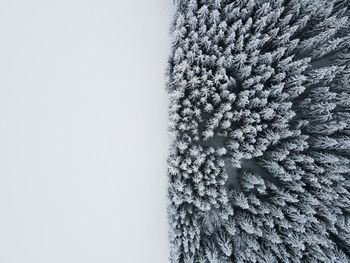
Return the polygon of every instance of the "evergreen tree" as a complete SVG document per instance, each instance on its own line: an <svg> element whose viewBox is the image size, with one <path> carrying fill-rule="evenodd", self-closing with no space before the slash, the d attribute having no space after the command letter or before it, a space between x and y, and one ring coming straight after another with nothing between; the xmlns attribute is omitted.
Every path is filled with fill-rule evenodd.
<svg viewBox="0 0 350 263"><path fill-rule="evenodd" d="M175 0L176 10L171 28L172 46L167 75L167 90L169 94L169 130L173 138L168 157L169 198L168 215L169 219L171 252L171 263L286 262L327 262L341 263L350 262L350 23L350 0Z"/></svg>

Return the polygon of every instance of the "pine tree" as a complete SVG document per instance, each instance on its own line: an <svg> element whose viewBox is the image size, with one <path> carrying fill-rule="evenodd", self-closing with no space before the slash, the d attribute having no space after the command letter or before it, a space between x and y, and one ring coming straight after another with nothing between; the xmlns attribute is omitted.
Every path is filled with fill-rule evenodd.
<svg viewBox="0 0 350 263"><path fill-rule="evenodd" d="M169 198L168 212L170 231L171 263L286 262L327 262L341 263L350 262L350 38L350 0L175 0L175 13L171 27L172 49L168 64L167 81L167 90L169 94L169 130L173 139L168 156Z"/></svg>

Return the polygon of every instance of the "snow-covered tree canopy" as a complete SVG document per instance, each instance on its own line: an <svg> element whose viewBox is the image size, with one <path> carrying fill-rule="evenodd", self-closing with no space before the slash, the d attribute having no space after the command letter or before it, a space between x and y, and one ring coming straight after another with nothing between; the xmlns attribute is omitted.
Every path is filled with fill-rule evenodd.
<svg viewBox="0 0 350 263"><path fill-rule="evenodd" d="M350 20L350 0L177 0L172 29L172 50L168 65L169 129L173 139L168 159L169 195L169 214L171 253L171 263L281 262L285 263L310 262L350 262Z"/></svg>

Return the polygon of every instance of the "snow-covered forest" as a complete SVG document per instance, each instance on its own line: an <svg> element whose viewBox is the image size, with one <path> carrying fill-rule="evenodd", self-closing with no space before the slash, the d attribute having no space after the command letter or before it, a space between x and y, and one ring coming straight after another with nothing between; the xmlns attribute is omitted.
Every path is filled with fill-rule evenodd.
<svg viewBox="0 0 350 263"><path fill-rule="evenodd" d="M171 31L172 37L172 50L169 58L167 88L170 100L169 111L169 129L173 139L168 157L169 197L169 216L171 251L171 262L176 263L281 262L285 263L310 262L328 262L341 263L350 262L350 50L350 2L346 0L214 0L177 0Z"/></svg>

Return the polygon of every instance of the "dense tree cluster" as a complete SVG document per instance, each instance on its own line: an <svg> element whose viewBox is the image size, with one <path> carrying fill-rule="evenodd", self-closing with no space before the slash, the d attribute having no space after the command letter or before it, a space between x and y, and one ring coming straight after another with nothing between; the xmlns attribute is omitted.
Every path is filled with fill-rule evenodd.
<svg viewBox="0 0 350 263"><path fill-rule="evenodd" d="M169 59L167 88L170 100L169 113L169 129L173 139L168 159L169 195L169 214L171 253L171 263L223 263L264 262L268 263L327 262L341 263L350 261L350 0L177 0L172 30L172 51Z"/></svg>

